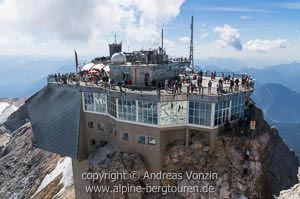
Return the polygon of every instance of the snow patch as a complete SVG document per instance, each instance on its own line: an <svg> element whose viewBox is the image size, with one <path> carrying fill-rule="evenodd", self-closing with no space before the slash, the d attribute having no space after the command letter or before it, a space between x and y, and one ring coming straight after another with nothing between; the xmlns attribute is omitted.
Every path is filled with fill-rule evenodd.
<svg viewBox="0 0 300 199"><path fill-rule="evenodd" d="M9 106L10 106L10 104L6 102L0 102L0 114L2 114L5 109Z"/></svg>
<svg viewBox="0 0 300 199"><path fill-rule="evenodd" d="M17 111L19 107L14 105L12 105L6 102L0 102L0 124L4 123L7 119L13 112Z"/></svg>
<svg viewBox="0 0 300 199"><path fill-rule="evenodd" d="M0 134L0 148L2 146L6 146L7 144L10 140L10 135L6 133L2 134Z"/></svg>
<svg viewBox="0 0 300 199"><path fill-rule="evenodd" d="M58 162L56 167L50 174L46 175L39 187L35 193L32 197L34 196L41 191L58 176L62 173L63 174L62 178L59 183L59 184L63 184L65 186L55 195L58 196L62 195L66 189L67 188L73 185L73 180L72 163L72 159L67 157L63 158L61 158Z"/></svg>

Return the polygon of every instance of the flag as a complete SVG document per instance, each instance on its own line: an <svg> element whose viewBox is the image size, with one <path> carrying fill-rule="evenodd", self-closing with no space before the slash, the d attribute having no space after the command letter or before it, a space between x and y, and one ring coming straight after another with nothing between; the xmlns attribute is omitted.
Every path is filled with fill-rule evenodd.
<svg viewBox="0 0 300 199"><path fill-rule="evenodd" d="M76 50L74 49L75 56L75 60L76 74L78 71L78 65L79 67L78 60L78 56Z"/></svg>

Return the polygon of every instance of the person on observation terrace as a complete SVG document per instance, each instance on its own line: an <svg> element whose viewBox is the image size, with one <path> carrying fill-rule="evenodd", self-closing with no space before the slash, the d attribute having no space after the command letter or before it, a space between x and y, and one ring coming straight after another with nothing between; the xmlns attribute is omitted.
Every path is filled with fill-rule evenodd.
<svg viewBox="0 0 300 199"><path fill-rule="evenodd" d="M238 78L236 78L235 83L235 91L238 91L239 89L239 82L240 82Z"/></svg>
<svg viewBox="0 0 300 199"><path fill-rule="evenodd" d="M208 94L211 95L212 82L213 81L209 80L208 85Z"/></svg>
<svg viewBox="0 0 300 199"><path fill-rule="evenodd" d="M230 92L233 92L234 82L234 78L230 79Z"/></svg>

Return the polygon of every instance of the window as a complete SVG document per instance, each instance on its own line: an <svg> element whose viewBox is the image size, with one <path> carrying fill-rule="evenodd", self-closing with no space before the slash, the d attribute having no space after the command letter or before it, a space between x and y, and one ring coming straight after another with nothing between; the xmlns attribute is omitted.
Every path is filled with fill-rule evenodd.
<svg viewBox="0 0 300 199"><path fill-rule="evenodd" d="M148 137L148 144L155 145L156 143L156 138L152 137Z"/></svg>
<svg viewBox="0 0 300 199"><path fill-rule="evenodd" d="M92 121L88 121L88 127L90 128L94 128L94 123Z"/></svg>
<svg viewBox="0 0 300 199"><path fill-rule="evenodd" d="M93 139L91 139L90 142L91 145L95 145L96 143L97 142Z"/></svg>
<svg viewBox="0 0 300 199"><path fill-rule="evenodd" d="M109 96L107 96L108 109L108 113L112 116L116 118L117 117L116 110L116 98Z"/></svg>
<svg viewBox="0 0 300 199"><path fill-rule="evenodd" d="M118 99L118 110L119 118L125 120L132 121L136 121L136 102L135 100L125 99Z"/></svg>
<svg viewBox="0 0 300 199"><path fill-rule="evenodd" d="M243 117L244 115L245 98L243 97L241 98L237 98L232 100L231 113L231 120L235 120Z"/></svg>
<svg viewBox="0 0 300 199"><path fill-rule="evenodd" d="M95 108L95 112L100 112L105 113L106 111L106 99L105 94L99 93L94 93L94 98Z"/></svg>
<svg viewBox="0 0 300 199"><path fill-rule="evenodd" d="M215 111L214 124L216 126L222 124L223 124L228 120L229 120L230 101L228 100L224 101L223 101L216 103L215 107Z"/></svg>
<svg viewBox="0 0 300 199"><path fill-rule="evenodd" d="M85 111L94 111L94 97L92 92L84 92L84 107Z"/></svg>
<svg viewBox="0 0 300 199"><path fill-rule="evenodd" d="M98 123L98 130L104 130L104 123Z"/></svg>
<svg viewBox="0 0 300 199"><path fill-rule="evenodd" d="M144 101L139 100L138 103L138 122L150 124L157 124L157 103L154 102Z"/></svg>
<svg viewBox="0 0 300 199"><path fill-rule="evenodd" d="M84 92L84 110L86 111L97 112L101 112L105 113L106 111L106 98L105 94L100 93Z"/></svg>
<svg viewBox="0 0 300 199"><path fill-rule="evenodd" d="M128 140L129 138L129 136L127 132L123 132L122 137L123 140Z"/></svg>
<svg viewBox="0 0 300 199"><path fill-rule="evenodd" d="M189 123L192 124L200 125L205 126L210 126L211 120L211 107L212 107L211 103L198 102L190 101L189 104Z"/></svg>
<svg viewBox="0 0 300 199"><path fill-rule="evenodd" d="M146 143L146 137L142 135L138 137L138 142L144 144Z"/></svg>

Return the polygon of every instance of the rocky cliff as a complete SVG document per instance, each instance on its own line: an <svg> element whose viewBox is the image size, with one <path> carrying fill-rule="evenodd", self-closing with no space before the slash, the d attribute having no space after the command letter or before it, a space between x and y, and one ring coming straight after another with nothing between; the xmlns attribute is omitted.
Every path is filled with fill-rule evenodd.
<svg viewBox="0 0 300 199"><path fill-rule="evenodd" d="M0 101L5 104L6 116L7 120L0 126L0 198L3 199L19 199L35 198L33 199L52 198L75 198L72 182L65 183L64 170L67 170L73 167L67 168L63 168L60 173L56 171L57 175L51 176L53 172L58 170L57 168L61 162L66 160L55 154L44 151L36 148L32 146L33 135L31 125L28 121L28 115L26 107L22 104L26 100L22 99L2 100ZM9 106L15 106L16 112L13 111L7 115ZM19 107L15 104L20 102ZM72 173L68 175L72 178ZM65 186L66 183L68 187Z"/></svg>
<svg viewBox="0 0 300 199"><path fill-rule="evenodd" d="M198 136L192 137L190 145L187 148L184 143L176 142L168 146L164 159L163 173L182 173L187 171L191 171L195 173L200 173L205 171L216 172L219 176L214 180L190 180L185 177L179 180L162 180L159 182L154 182L162 185L174 185L178 186L195 185L202 187L209 184L214 187L214 192L210 193L189 193L185 192L169 194L127 193L125 195L118 193L94 193L94 198L164 198L213 198L217 199L234 198L265 199L272 198L284 189L288 189L298 182L297 176L298 164L298 160L282 140L278 134L277 130L270 128L264 120L261 110L255 108L254 114L257 119L257 128L253 137L246 134L247 129L241 129L234 134L230 131L227 131L218 137L215 152L210 152L204 145L202 137ZM123 153L109 144L98 150L92 157L90 161L90 170L94 172L101 171L106 173L118 171L128 173L132 171L138 171L140 176L144 176L147 168L142 159L143 158L136 154ZM96 185L107 185L111 187L118 184L127 185L142 186L155 183L141 177L142 180L134 181L127 179L112 181L108 180L100 182L96 182ZM245 150L250 150L249 158L245 158Z"/></svg>

